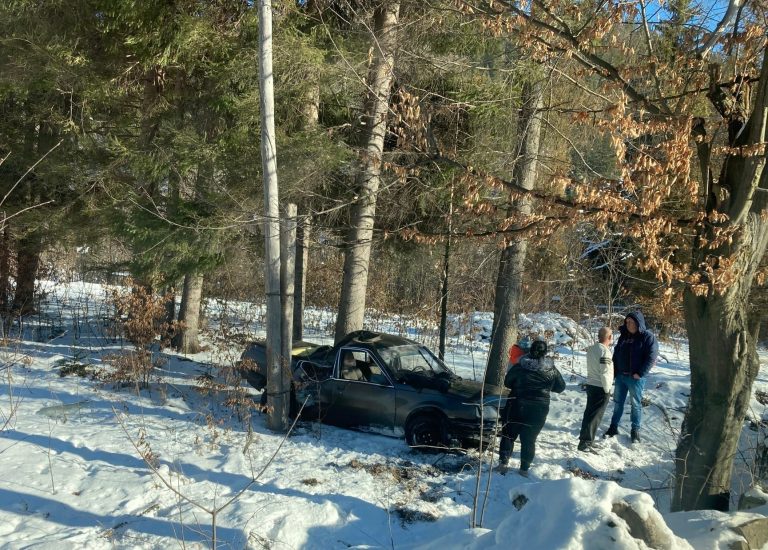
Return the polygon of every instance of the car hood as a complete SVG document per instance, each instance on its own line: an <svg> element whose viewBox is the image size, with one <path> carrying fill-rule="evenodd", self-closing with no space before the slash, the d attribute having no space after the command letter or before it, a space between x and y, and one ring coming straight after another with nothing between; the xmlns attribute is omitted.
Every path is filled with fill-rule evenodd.
<svg viewBox="0 0 768 550"><path fill-rule="evenodd" d="M457 377L453 378L435 377L412 373L409 373L403 377L404 381L417 390L426 389L432 389L444 394L466 402L480 402L481 395L485 397L484 401L488 401L488 397L505 396L509 391L499 386L489 385L486 384L484 389L482 383L474 381L461 379Z"/></svg>
<svg viewBox="0 0 768 550"><path fill-rule="evenodd" d="M509 392L500 386L490 385L486 384L484 388L482 383L474 381L464 380L453 380L450 385L446 393L456 396L466 401L480 403L482 395L484 401L488 401L488 397L495 397L500 395L504 396Z"/></svg>

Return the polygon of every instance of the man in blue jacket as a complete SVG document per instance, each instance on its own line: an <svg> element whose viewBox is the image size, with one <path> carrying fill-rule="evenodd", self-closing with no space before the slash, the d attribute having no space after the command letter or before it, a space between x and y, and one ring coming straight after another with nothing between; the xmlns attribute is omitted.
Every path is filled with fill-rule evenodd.
<svg viewBox="0 0 768 550"><path fill-rule="evenodd" d="M609 428L605 433L605 437L612 437L618 434L618 425L623 412L627 394L630 393L631 413L631 443L639 442L642 412L641 402L647 374L658 358L658 344L654 335L646 327L644 317L640 311L628 313L623 324L619 329L620 336L613 350L614 381L614 409Z"/></svg>

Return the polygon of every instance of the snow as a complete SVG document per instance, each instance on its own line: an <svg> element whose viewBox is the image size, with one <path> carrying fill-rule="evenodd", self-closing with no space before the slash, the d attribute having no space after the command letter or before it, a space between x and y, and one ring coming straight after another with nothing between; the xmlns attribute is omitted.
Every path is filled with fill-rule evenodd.
<svg viewBox="0 0 768 550"><path fill-rule="evenodd" d="M518 321L518 329L521 337L526 336L544 338L550 344L583 346L592 343L592 338L587 330L575 321L565 316L551 312L520 314ZM452 335L466 334L474 340L481 342L490 343L493 321L493 314L485 312L475 312L469 316L452 316L450 319Z"/></svg>
<svg viewBox="0 0 768 550"><path fill-rule="evenodd" d="M689 387L687 341L662 343L663 360L651 371L646 387L642 445L629 445L627 408L617 437L602 441L599 454L577 452L577 436L586 399L581 387L587 370L583 348L591 342L590 333L572 320L550 312L522 316L520 327L546 336L555 347L555 361L567 380L566 392L553 397L548 421L537 443L537 453L529 478L492 471L488 453L422 454L410 450L402 439L300 421L289 437L268 430L265 416L254 414L249 428L224 401L224 393L203 395L196 388L197 377L209 374L222 383L216 366L232 364L244 347L216 338L224 329L245 339L257 335L264 308L243 303L209 302L209 350L187 358L164 349L156 354L161 363L149 390L115 386L86 377L58 375L64 365L77 363L107 369L105 358L128 347L109 328L108 288L102 285L45 283L47 310L26 320L23 336L0 348L0 452L4 474L0 483L0 545L4 548L210 548L214 537L212 511L216 511L215 538L218 548L484 548L645 548L613 510L614 502L626 501L639 515L659 517L675 549L724 548L739 537L728 528L768 513L766 506L743 512L668 513L674 468L674 451ZM475 335L490 327L491 315L477 312L458 326L481 328L454 334L448 362L461 376L480 378L489 346ZM765 406L753 398L748 422L742 436L733 487L735 496L751 488L757 473L753 464L767 413ZM404 330L413 338L429 340L432 328L404 326L404 319L376 319L377 329ZM319 340L332 314L308 311L309 340ZM762 369L754 389L768 390L768 377ZM608 409L600 432L607 428Z"/></svg>

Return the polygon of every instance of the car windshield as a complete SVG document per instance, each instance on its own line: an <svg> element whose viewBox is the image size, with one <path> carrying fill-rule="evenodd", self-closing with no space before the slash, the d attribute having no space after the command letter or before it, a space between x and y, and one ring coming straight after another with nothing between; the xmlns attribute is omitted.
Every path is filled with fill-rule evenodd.
<svg viewBox="0 0 768 550"><path fill-rule="evenodd" d="M421 374L428 376L433 376L454 377L453 373L435 356L425 347L415 345L406 345L380 349L379 352L382 358L392 371L401 375L407 373Z"/></svg>

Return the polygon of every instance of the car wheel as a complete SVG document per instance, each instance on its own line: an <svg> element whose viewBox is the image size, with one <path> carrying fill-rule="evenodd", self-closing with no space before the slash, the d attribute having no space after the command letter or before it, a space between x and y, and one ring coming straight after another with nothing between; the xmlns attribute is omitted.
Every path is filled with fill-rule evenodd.
<svg viewBox="0 0 768 550"><path fill-rule="evenodd" d="M434 452L447 446L447 440L445 426L443 420L435 415L422 414L414 417L409 420L405 427L406 440L409 446L419 449L426 452Z"/></svg>

